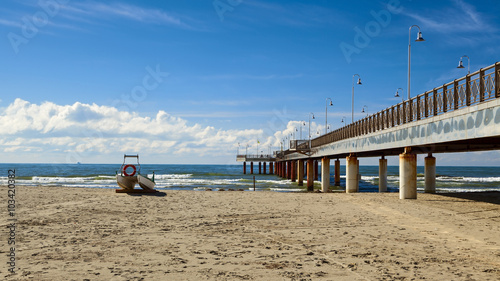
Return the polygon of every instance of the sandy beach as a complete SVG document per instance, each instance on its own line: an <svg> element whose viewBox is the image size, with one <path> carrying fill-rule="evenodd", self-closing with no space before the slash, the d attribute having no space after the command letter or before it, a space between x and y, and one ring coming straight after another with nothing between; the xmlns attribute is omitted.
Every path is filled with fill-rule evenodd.
<svg viewBox="0 0 500 281"><path fill-rule="evenodd" d="M9 275L7 261L8 247L8 231L1 231L1 244L0 275L8 280L500 280L500 193L433 195L420 193L417 200L399 200L397 193L361 193L355 194L333 193L296 193L217 191L168 191L162 196L115 194L115 190L53 187L18 187L16 188L17 216L16 241L16 275ZM0 219L3 229L8 226L6 207L2 207L4 215ZM1 187L3 202L7 204L7 187Z"/></svg>

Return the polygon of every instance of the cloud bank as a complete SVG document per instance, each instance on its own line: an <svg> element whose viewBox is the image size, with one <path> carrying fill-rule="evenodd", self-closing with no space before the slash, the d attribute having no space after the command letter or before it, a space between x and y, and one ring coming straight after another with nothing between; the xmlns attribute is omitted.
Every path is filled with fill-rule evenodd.
<svg viewBox="0 0 500 281"><path fill-rule="evenodd" d="M59 105L52 102L45 102L41 104L34 104L18 98L0 112L0 121L3 125L0 129L0 152L23 159L29 158L30 154L44 155L47 162L62 162L66 163L102 161L104 155L121 155L125 153L136 153L150 155L158 159L162 157L172 160L176 158L187 157L229 157L233 160L239 143L248 143L253 147L259 138L262 143L268 145L272 143L272 138L263 139L263 130L223 130L197 124L192 125L186 120L171 115L164 111L159 111L153 116L143 116L137 113L121 111L113 107L94 104L86 104L78 102L71 105ZM17 162L14 158L11 162Z"/></svg>

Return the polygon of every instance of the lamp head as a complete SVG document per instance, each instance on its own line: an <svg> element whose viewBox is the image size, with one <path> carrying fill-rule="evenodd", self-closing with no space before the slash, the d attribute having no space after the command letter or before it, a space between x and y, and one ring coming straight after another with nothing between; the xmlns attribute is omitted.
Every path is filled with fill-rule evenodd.
<svg viewBox="0 0 500 281"><path fill-rule="evenodd" d="M422 36L422 34L419 30L417 38L415 41L419 42L420 41L425 41L425 40Z"/></svg>
<svg viewBox="0 0 500 281"><path fill-rule="evenodd" d="M459 68L464 68L462 60L460 60L459 63L460 64L456 67Z"/></svg>
<svg viewBox="0 0 500 281"><path fill-rule="evenodd" d="M361 79L359 77L357 83L358 85L362 85Z"/></svg>
<svg viewBox="0 0 500 281"><path fill-rule="evenodd" d="M312 119L315 119L314 113L312 116Z"/></svg>
<svg viewBox="0 0 500 281"><path fill-rule="evenodd" d="M395 95L395 97L400 97L399 94L398 90Z"/></svg>
<svg viewBox="0 0 500 281"><path fill-rule="evenodd" d="M333 106L333 102L331 100L330 102L330 106Z"/></svg>
<svg viewBox="0 0 500 281"><path fill-rule="evenodd" d="M365 113L365 109L363 107L362 112L363 113Z"/></svg>

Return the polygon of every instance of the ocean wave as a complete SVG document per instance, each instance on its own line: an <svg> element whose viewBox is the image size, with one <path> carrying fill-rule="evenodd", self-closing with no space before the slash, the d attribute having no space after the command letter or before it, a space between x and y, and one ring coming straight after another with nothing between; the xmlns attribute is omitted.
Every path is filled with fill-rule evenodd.
<svg viewBox="0 0 500 281"><path fill-rule="evenodd" d="M174 179L187 179L192 177L194 175L192 174L155 174L155 180ZM152 177L152 174L148 174L148 177Z"/></svg>

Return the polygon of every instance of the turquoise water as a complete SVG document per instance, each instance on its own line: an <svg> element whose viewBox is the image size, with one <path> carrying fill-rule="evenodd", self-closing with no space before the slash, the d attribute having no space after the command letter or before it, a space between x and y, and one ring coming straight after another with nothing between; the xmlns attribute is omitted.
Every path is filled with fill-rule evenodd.
<svg viewBox="0 0 500 281"><path fill-rule="evenodd" d="M235 189L253 190L253 176L255 176L257 191L267 190L281 192L303 191L304 189L296 184L273 175L258 175L243 174L242 164L234 165L149 165L141 165L141 173L151 175L154 170L157 189L162 190L178 190ZM0 184L7 184L7 170L16 169L16 181L17 185L37 186L42 185L99 188L117 188L115 177L116 171L120 169L121 164L114 165L110 164L0 164ZM448 167L438 166L436 170L437 176L437 192L495 191L500 191L500 167ZM378 192L378 166L360 166L360 172L362 178L360 185L360 192ZM388 190L397 193L399 184L399 166L388 166ZM423 191L424 186L423 167L418 167L418 191ZM339 190L345 189L345 167L341 166L341 186ZM332 174L330 178L332 185L334 179ZM320 188L320 182L316 182L316 187ZM254 171L258 171L258 168L254 167Z"/></svg>

